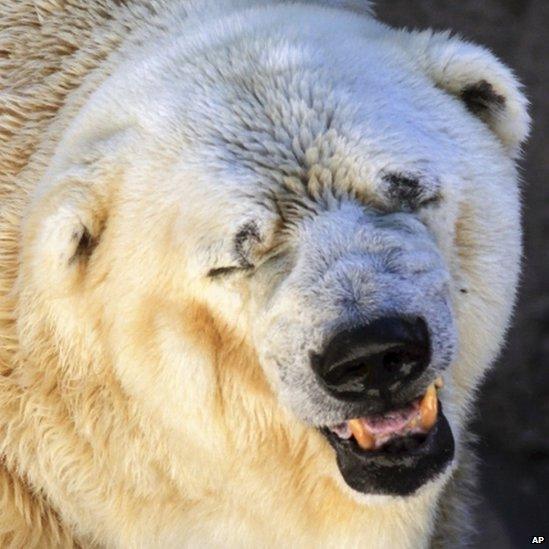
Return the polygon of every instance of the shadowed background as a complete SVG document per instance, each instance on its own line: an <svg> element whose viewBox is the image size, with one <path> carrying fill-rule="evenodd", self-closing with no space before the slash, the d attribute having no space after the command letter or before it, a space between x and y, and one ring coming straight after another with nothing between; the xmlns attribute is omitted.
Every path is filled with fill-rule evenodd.
<svg viewBox="0 0 549 549"><path fill-rule="evenodd" d="M395 26L442 29L451 29L462 37L487 46L503 61L513 69L524 85L529 99L534 126L521 163L523 183L523 217L525 253L522 280L518 304L506 345L493 369L487 377L480 394L475 430L480 438L478 450L481 458L481 483L484 501L479 512L480 547L508 548L531 546L532 536L544 536L549 543L549 357L549 230L549 162L545 153L549 140L548 131L549 117L546 87L549 83L549 65L548 56L549 0L376 0L376 13L381 20Z"/></svg>

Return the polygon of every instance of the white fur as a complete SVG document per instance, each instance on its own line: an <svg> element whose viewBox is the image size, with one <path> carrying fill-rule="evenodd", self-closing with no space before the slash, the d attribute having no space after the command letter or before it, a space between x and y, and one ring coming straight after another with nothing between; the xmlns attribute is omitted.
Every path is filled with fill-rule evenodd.
<svg viewBox="0 0 549 549"><path fill-rule="evenodd" d="M376 21L356 3L186 2L155 1L156 16L134 18L122 9L117 16L131 21L132 33L104 63L106 74L90 73L47 130L55 149L29 179L22 220L20 263L14 285L20 399L43 411L44 434L32 414L10 416L11 434L0 447L36 490L42 491L75 540L120 547L218 547L279 546L352 547L424 547L441 524L435 524L438 499L452 471L438 477L410 498L365 497L352 492L341 480L331 449L312 426L338 419L346 411L315 385L307 360L309 350L318 351L337 323L353 317L335 298L353 293L360 315L367 319L394 309L426 316L435 326L435 367L444 370L446 385L440 396L459 447L475 388L500 347L514 301L520 254L519 202L514 158L529 129L526 102L512 73L484 49L441 34L397 32ZM406 212L388 198L383 173L409 173L423 182L426 197L439 196L439 201ZM505 108L483 121L469 113L458 97L464 86L485 80L505 99ZM215 280L207 276L212 269L242 265L246 261L255 268ZM235 253L235 235L250 222L256 233L243 243L242 257ZM88 255L73 255L85 230L97 244ZM282 231L275 196L290 221Z"/></svg>

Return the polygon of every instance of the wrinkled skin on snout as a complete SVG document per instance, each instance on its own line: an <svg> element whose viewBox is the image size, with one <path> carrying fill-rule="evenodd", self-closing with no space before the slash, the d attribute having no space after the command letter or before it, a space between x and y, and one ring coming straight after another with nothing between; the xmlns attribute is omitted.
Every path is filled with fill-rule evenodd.
<svg viewBox="0 0 549 549"><path fill-rule="evenodd" d="M369 212L355 202L343 201L332 208L320 212L300 226L291 257L276 258L259 270L256 285L257 321L254 332L260 358L285 404L306 421L317 426L329 425L382 410L387 405L378 388L366 391L363 398L350 402L331 396L319 382L311 363L311 354L322 352L336 333L354 326L363 326L366 333L369 321L384 317L423 318L427 324L431 342L431 354L428 366L415 381L395 387L386 397L394 404L404 404L419 395L432 380L446 370L454 356L457 338L450 301L449 274L435 242L425 225L412 214L396 213L382 214Z"/></svg>
<svg viewBox="0 0 549 549"><path fill-rule="evenodd" d="M336 451L339 467L347 485L362 493L408 495L446 468L452 460L454 441L443 415L431 434L432 441L422 443L423 456L401 451L389 456L381 452L362 452L350 442L341 447L340 442L327 428L357 418L401 408L425 392L425 388L449 367L455 355L457 338L450 297L450 274L428 228L414 214L373 212L352 201L345 199L325 206L301 222L289 251L269 259L257 271L252 283L255 322L253 333L261 362L282 403L287 406L301 419L326 431ZM413 343L405 348L414 352L421 343L425 346L418 361L394 353L395 346L410 339ZM425 333L418 337L416 326L420 323ZM340 361L332 357L333 353L343 357ZM412 333L406 333L410 324Z"/></svg>

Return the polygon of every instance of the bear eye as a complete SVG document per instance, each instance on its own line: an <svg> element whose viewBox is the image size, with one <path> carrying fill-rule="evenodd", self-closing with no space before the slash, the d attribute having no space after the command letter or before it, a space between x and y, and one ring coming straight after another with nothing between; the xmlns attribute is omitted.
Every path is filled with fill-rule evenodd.
<svg viewBox="0 0 549 549"><path fill-rule="evenodd" d="M213 268L208 271L207 277L212 279L221 278L244 271L249 271L253 269L252 265L247 266L228 266Z"/></svg>
<svg viewBox="0 0 549 549"><path fill-rule="evenodd" d="M435 203L441 198L440 191L440 182L435 178L415 174L399 172L391 172L382 175L382 183L384 187L386 197L388 198L392 208L403 211L413 212L424 206Z"/></svg>
<svg viewBox="0 0 549 549"><path fill-rule="evenodd" d="M213 268L208 271L207 278L218 278L228 276L240 272L252 271L255 267L254 263L252 260L256 246L262 242L262 240L258 226L256 222L252 220L245 223L241 226L232 239L232 250L231 254L234 258L237 264Z"/></svg>

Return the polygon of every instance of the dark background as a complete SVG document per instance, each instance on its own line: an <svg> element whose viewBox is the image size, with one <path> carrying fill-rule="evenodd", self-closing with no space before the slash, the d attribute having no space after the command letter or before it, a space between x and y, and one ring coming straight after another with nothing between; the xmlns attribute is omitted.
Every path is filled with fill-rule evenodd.
<svg viewBox="0 0 549 549"><path fill-rule="evenodd" d="M500 549L531 546L532 536L545 536L545 543L549 544L549 285L549 174L546 148L549 143L548 128L549 117L546 87L549 82L549 63L547 41L549 33L549 0L377 0L375 11L381 20L395 26L417 28L451 29L463 37L489 47L497 56L513 69L524 85L529 99L534 126L521 163L523 182L523 216L525 255L519 300L512 327L499 360L487 377L480 394L477 417L474 427L480 438L478 452L482 460L480 469L483 503L478 512L480 536L478 547L496 547Z"/></svg>

